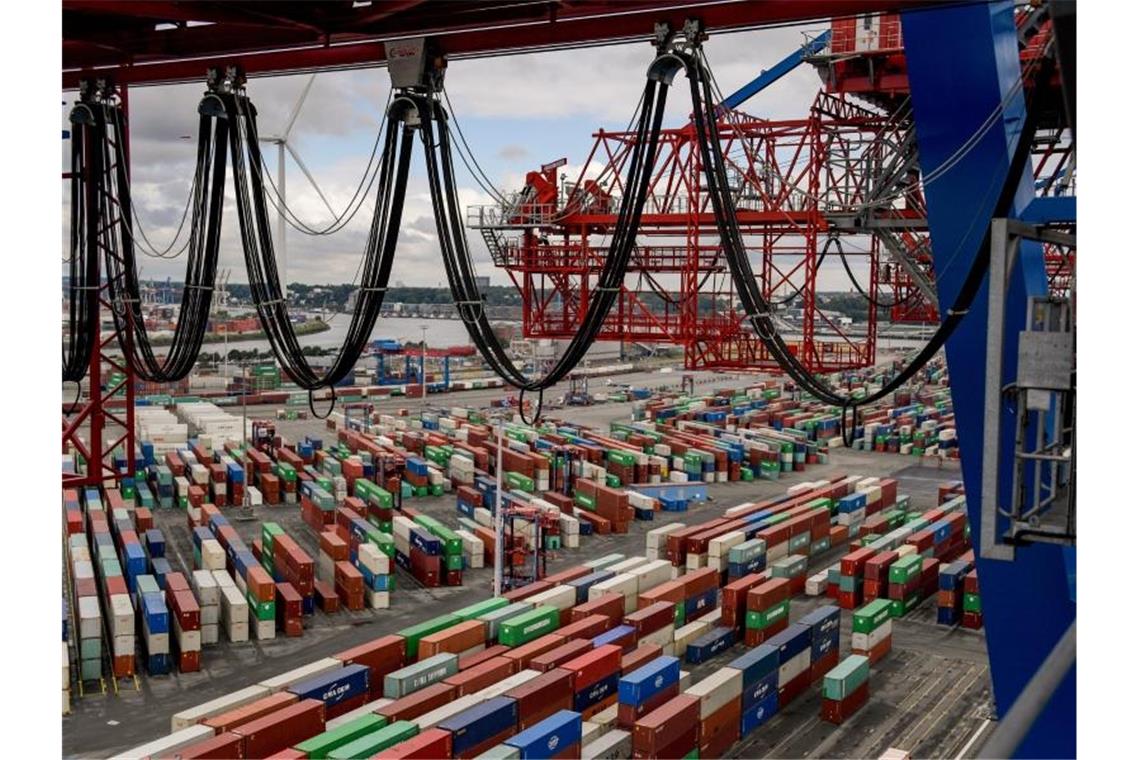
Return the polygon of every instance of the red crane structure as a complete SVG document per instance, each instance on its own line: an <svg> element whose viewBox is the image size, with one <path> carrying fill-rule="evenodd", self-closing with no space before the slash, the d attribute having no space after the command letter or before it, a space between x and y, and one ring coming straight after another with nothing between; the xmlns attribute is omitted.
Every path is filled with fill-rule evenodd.
<svg viewBox="0 0 1140 760"><path fill-rule="evenodd" d="M923 191L909 101L901 27L897 14L870 13L832 20L828 46L804 51L803 60L815 66L824 82L805 119L768 120L723 107L718 133L735 186L735 210L765 300L774 305L786 342L811 372L828 373L873 365L879 318L888 313L891 323L939 323ZM682 345L686 369L779 370L741 311L719 243L716 224L704 185L692 123L663 132L654 176L629 274L599 339ZM635 134L600 130L576 180L566 183L557 173L565 158L527 174L524 188L493 205L468 208L468 226L480 231L495 265L504 269L523 297L523 335L534 338L570 338L583 318L604 263L606 237L614 231L624 168ZM866 320L849 325L818 299L820 265L826 256L837 256L866 301ZM1038 181L1056 182L1072 148L1062 144L1057 140L1038 147ZM1033 11L1020 14L1024 59L1029 62L1050 32L1047 22L1036 26ZM1054 288L1066 288L1072 271L1070 252L1050 251L1046 255Z"/></svg>

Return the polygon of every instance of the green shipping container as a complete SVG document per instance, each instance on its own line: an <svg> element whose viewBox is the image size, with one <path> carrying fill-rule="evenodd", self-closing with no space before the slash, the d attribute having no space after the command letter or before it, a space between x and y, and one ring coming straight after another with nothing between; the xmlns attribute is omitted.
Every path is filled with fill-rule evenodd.
<svg viewBox="0 0 1140 760"><path fill-rule="evenodd" d="M842 700L852 693L869 678L870 670L870 662L866 656L858 655L850 655L825 675L823 681L823 697L832 700Z"/></svg>
<svg viewBox="0 0 1140 760"><path fill-rule="evenodd" d="M247 593L247 601L250 607L251 611L257 619L262 621L275 620L275 601L259 602L251 595Z"/></svg>
<svg viewBox="0 0 1140 760"><path fill-rule="evenodd" d="M890 617L890 602L885 599L877 599L852 613L852 631L858 633L870 633Z"/></svg>
<svg viewBox="0 0 1140 760"><path fill-rule="evenodd" d="M745 624L747 628L756 629L762 629L766 628L779 620L788 616L790 608L790 600L785 600L764 611L755 611L751 610L747 611Z"/></svg>
<svg viewBox="0 0 1140 760"><path fill-rule="evenodd" d="M388 721L386 717L372 713L358 718L335 729L329 730L296 745L292 748L306 754L310 760L320 760L328 757L330 752L385 727Z"/></svg>
<svg viewBox="0 0 1140 760"><path fill-rule="evenodd" d="M401 720L366 735L336 749L329 753L330 760L351 760L355 758L370 757L386 749L416 736L419 732L419 727L414 723L405 720Z"/></svg>
<svg viewBox="0 0 1140 760"><path fill-rule="evenodd" d="M922 560L922 556L916 554L912 554L901 558L891 564L889 571L889 582L895 584L903 584L918 576L921 571Z"/></svg>
<svg viewBox="0 0 1140 760"><path fill-rule="evenodd" d="M498 643L513 647L519 646L556 630L560 624L560 617L558 608L546 605L542 605L530 611L503 621L499 624Z"/></svg>
<svg viewBox="0 0 1140 760"><path fill-rule="evenodd" d="M460 554L451 554L449 555L445 555L444 561L447 571L460 571L464 569L464 557Z"/></svg>
<svg viewBox="0 0 1140 760"><path fill-rule="evenodd" d="M963 611L968 612L981 613L982 611L980 595L971 593L965 593L963 597Z"/></svg>
<svg viewBox="0 0 1140 760"><path fill-rule="evenodd" d="M461 621L466 621L474 619L489 612L508 606L509 602L505 597L495 597L468 606L452 612Z"/></svg>
<svg viewBox="0 0 1140 760"><path fill-rule="evenodd" d="M456 614L446 614L400 630L395 632L406 640L406 660L410 663L415 662L417 658L419 641L426 636L445 629L462 621Z"/></svg>

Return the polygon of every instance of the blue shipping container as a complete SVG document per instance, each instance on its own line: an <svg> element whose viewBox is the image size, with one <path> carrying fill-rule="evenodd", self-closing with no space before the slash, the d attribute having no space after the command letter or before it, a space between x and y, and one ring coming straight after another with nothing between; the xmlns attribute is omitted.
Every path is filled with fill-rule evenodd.
<svg viewBox="0 0 1140 760"><path fill-rule="evenodd" d="M592 642L595 649L601 646L614 643L624 637L629 636L630 633L635 633L636 629L632 626L626 625L619 625L593 638Z"/></svg>
<svg viewBox="0 0 1140 760"><path fill-rule="evenodd" d="M506 745L519 749L520 760L553 758L575 744L581 741L582 719L579 713L563 709L505 741Z"/></svg>
<svg viewBox="0 0 1140 760"><path fill-rule="evenodd" d="M757 682L770 673L777 672L780 663L779 652L768 643L765 643L753 648L729 663L728 667L742 671L744 687Z"/></svg>
<svg viewBox="0 0 1140 760"><path fill-rule="evenodd" d="M508 729L514 730L517 726L518 716L517 704L515 700L504 696L498 696L474 706L440 722L437 727L452 733L452 754L457 756L483 743L488 739Z"/></svg>
<svg viewBox="0 0 1140 760"><path fill-rule="evenodd" d="M690 621L712 610L716 605L717 595L718 589L714 588L685 600L685 615L686 621Z"/></svg>
<svg viewBox="0 0 1140 760"><path fill-rule="evenodd" d="M745 736L768 721L779 710L778 693L771 693L768 697L742 711L741 724L741 737Z"/></svg>
<svg viewBox="0 0 1140 760"><path fill-rule="evenodd" d="M367 665L354 664L304 680L289 687L287 691L297 695L299 700L314 699L323 701L327 708L349 699L368 693L369 687L369 669Z"/></svg>
<svg viewBox="0 0 1140 760"><path fill-rule="evenodd" d="M779 671L775 670L765 675L757 681L743 688L741 700L742 708L746 710L750 707L761 702L770 696L777 693L779 685Z"/></svg>
<svg viewBox="0 0 1140 760"><path fill-rule="evenodd" d="M582 689L575 693L573 703L573 709L580 713L606 699L612 694L616 693L621 673L614 673Z"/></svg>
<svg viewBox="0 0 1140 760"><path fill-rule="evenodd" d="M837 636L840 628L840 611L838 607L833 605L828 605L819 608L799 618L796 622L811 629L813 642Z"/></svg>
<svg viewBox="0 0 1140 760"><path fill-rule="evenodd" d="M765 642L779 652L780 664L783 664L810 646L811 642L811 629L801 625L797 621Z"/></svg>
<svg viewBox="0 0 1140 760"><path fill-rule="evenodd" d="M733 645L736 640L736 628L717 626L707 633L699 637L687 646L686 655L687 662L695 664L705 662Z"/></svg>
<svg viewBox="0 0 1140 760"><path fill-rule="evenodd" d="M673 684L679 682L680 668L680 660L676 657L662 656L620 678L618 689L618 698L620 703L635 706L639 706Z"/></svg>
<svg viewBox="0 0 1140 760"><path fill-rule="evenodd" d="M576 603L581 604L588 601L588 595L590 587L600 582L608 579L614 576L614 572L607 570L601 570L568 582L567 584L574 588L576 593Z"/></svg>

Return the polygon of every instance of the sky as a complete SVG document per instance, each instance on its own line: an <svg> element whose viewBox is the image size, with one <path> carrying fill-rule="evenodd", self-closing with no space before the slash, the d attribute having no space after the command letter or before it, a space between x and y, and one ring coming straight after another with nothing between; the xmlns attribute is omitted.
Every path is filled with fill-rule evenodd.
<svg viewBox="0 0 1140 760"><path fill-rule="evenodd" d="M450 62L445 83L457 120L480 165L500 190L519 191L526 173L556 159L567 158L566 175L574 178L590 151L596 129L624 130L645 84L644 73L654 51L644 42L569 51L549 52ZM195 84L134 88L130 93L132 188L139 220L151 243L163 249L172 238L184 208L193 172L198 122L196 108L204 87ZM390 84L386 68L318 74L288 139L337 211L345 207L357 187L376 136ZM824 27L817 25L713 35L704 47L722 92L732 92L803 44L805 33L819 33ZM288 281L314 284L352 282L359 266L371 215L370 201L346 228L334 236L312 237L287 229ZM420 151L415 150L392 285L446 286ZM813 68L802 65L742 108L759 118L804 118L821 85ZM251 78L246 90L258 111L261 135L279 134L309 77L305 76ZM332 217L293 160L286 160L288 206L311 227L327 224ZM219 268L232 270L230 282L247 281L231 192L229 186ZM140 256L140 277L182 279L186 260ZM498 285L510 282L502 270L495 269L476 230L467 233L478 270ZM681 77L666 112L666 125L682 125L691 107ZM492 203L457 160L461 205ZM848 289L838 267L829 260L821 274L820 286ZM267 160L276 180L276 148L263 144ZM63 246L67 245L69 225L65 191L63 215ZM75 93L64 93L64 121Z"/></svg>

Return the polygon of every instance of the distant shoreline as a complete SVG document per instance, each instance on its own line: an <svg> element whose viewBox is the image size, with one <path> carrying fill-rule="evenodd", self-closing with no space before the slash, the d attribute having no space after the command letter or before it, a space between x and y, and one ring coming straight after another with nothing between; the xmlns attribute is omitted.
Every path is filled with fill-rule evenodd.
<svg viewBox="0 0 1140 760"><path fill-rule="evenodd" d="M229 342L234 343L252 340L263 340L267 337L264 331L231 334L227 337L224 333L207 333L203 338L203 344L213 344ZM313 335L325 332L331 329L330 324L318 319L295 325L294 329L297 336ZM154 345L168 345L173 341L173 336L161 336L150 341Z"/></svg>

